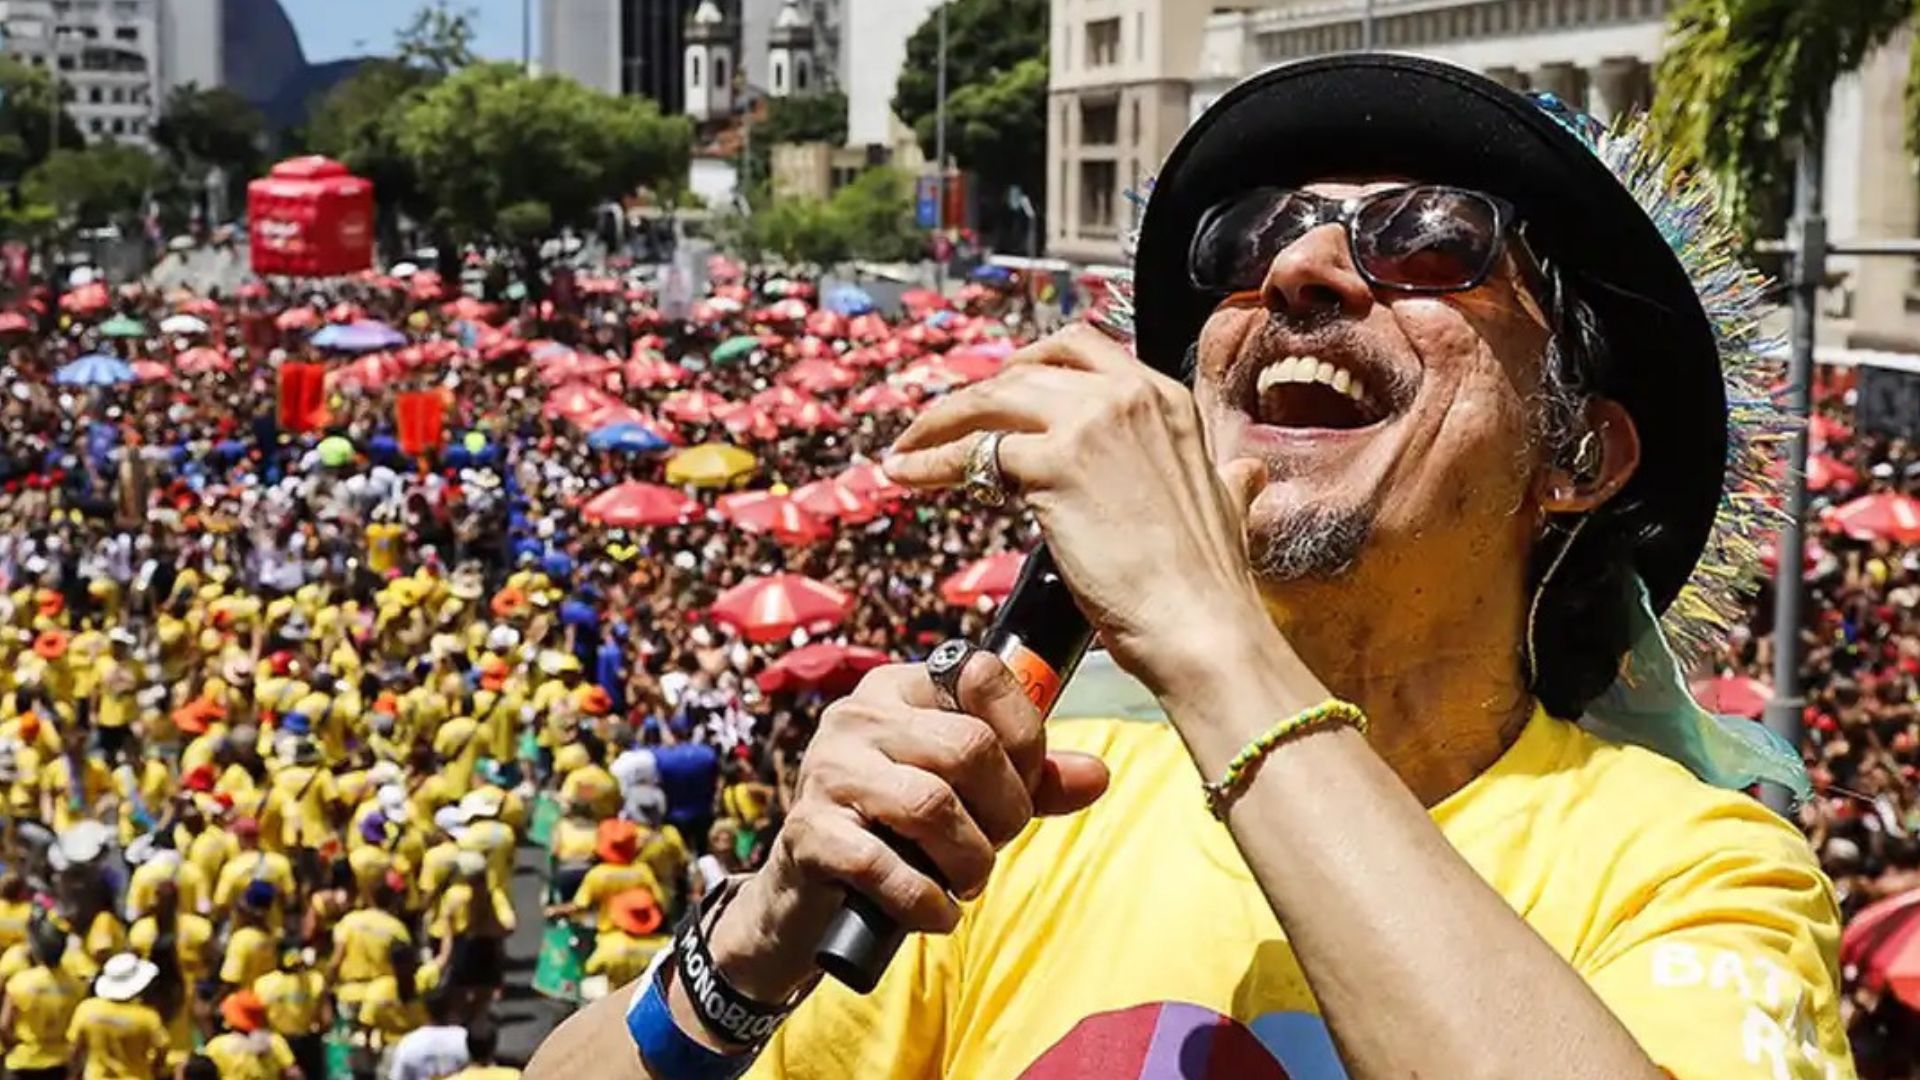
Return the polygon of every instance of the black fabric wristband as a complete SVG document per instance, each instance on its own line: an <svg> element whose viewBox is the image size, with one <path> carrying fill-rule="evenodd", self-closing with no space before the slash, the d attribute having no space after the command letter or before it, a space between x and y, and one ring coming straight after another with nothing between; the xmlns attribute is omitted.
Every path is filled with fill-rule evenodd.
<svg viewBox="0 0 1920 1080"><path fill-rule="evenodd" d="M659 969L662 992L668 988L670 978L679 978L702 1026L717 1040L734 1047L757 1047L765 1042L790 1012L803 993L787 1004L771 1005L751 999L728 982L715 963L708 942L708 925L719 917L738 890L742 877L730 878L704 898L698 909L688 914L674 935L672 961Z"/></svg>

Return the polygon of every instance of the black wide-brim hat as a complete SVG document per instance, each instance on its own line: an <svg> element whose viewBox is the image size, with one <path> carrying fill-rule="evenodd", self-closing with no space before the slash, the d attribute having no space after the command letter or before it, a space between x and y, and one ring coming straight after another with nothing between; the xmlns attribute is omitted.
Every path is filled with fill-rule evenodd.
<svg viewBox="0 0 1920 1080"><path fill-rule="evenodd" d="M1462 67L1405 55L1372 53L1327 56L1272 68L1231 88L1192 125L1169 156L1149 195L1138 238L1134 290L1136 349L1144 361L1174 371L1214 307L1214 299L1190 285L1188 249L1202 216L1222 199L1253 187L1387 176L1460 186L1500 196L1515 205L1530 247L1544 255L1597 317L1619 376L1598 391L1622 403L1634 419L1642 449L1640 465L1619 497L1639 501L1660 530L1636 547L1636 566L1657 612L1666 610L1685 586L1709 540L1726 483L1729 457L1728 400L1716 330L1680 257L1637 197L1584 137L1532 99Z"/></svg>

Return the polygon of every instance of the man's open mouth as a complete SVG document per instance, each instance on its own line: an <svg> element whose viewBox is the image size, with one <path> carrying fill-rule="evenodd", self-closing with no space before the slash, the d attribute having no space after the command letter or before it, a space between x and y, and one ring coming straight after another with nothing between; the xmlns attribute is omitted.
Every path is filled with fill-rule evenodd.
<svg viewBox="0 0 1920 1080"><path fill-rule="evenodd" d="M1282 428L1352 430L1366 427L1385 419L1389 412L1380 393L1370 386L1362 371L1335 358L1312 355L1290 355L1267 364L1257 374L1247 412L1256 423Z"/></svg>

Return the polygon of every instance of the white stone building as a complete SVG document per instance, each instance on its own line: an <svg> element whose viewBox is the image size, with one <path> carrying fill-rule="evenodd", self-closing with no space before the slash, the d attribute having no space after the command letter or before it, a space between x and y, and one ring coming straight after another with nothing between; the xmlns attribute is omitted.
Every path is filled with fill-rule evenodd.
<svg viewBox="0 0 1920 1080"><path fill-rule="evenodd" d="M69 112L89 141L105 139L147 143L162 94L159 31L159 0L0 0L0 49L19 60L51 71L67 95Z"/></svg>
<svg viewBox="0 0 1920 1080"><path fill-rule="evenodd" d="M165 98L176 88L190 84L210 90L225 83L223 24L223 0L159 0L158 22L160 106L164 107Z"/></svg>

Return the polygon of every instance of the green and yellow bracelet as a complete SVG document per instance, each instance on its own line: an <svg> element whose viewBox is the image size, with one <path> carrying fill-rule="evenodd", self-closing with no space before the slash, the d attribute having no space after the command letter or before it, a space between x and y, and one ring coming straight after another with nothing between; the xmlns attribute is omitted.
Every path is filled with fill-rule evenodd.
<svg viewBox="0 0 1920 1080"><path fill-rule="evenodd" d="M1368 718L1358 706L1340 699L1331 699L1302 711L1280 722L1240 750L1230 762L1220 781L1203 784L1208 807L1215 818L1224 821L1233 803L1251 778L1251 772L1272 750L1284 742L1310 732L1337 725L1347 725L1365 736L1369 727Z"/></svg>

